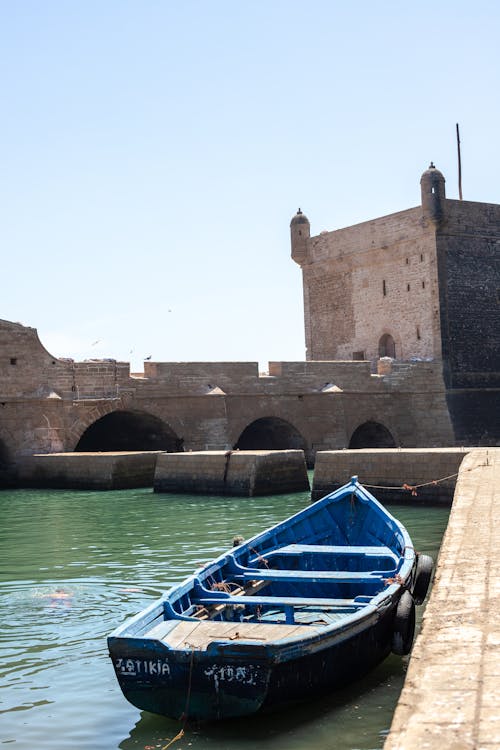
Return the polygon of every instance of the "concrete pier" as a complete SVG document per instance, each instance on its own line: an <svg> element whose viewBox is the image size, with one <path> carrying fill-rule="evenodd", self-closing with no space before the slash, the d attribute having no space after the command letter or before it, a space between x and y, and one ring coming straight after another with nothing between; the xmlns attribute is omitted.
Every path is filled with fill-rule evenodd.
<svg viewBox="0 0 500 750"><path fill-rule="evenodd" d="M424 503L436 503L451 504L460 465L471 448L449 448L409 449L371 449L324 451L317 452L312 492L312 499L317 500L346 483L355 474L363 485L376 485L373 493L382 503L399 502L409 499L413 504ZM418 487L413 495L411 490L402 490L398 492L384 488L395 487L401 488L404 483L409 486L424 485ZM433 485L434 480L440 480L446 477L450 478Z"/></svg>
<svg viewBox="0 0 500 750"><path fill-rule="evenodd" d="M500 526L497 519L500 496L500 448L472 450L461 465L449 521L440 552L433 589L425 611L421 631L414 645L404 686L385 745L383 750L498 750L500 743Z"/></svg>
<svg viewBox="0 0 500 750"><path fill-rule="evenodd" d="M129 489L140 487L152 487L155 467L159 452L150 452L97 452L38 454L25 458L19 466L19 485L25 487L63 489L102 490Z"/></svg>
<svg viewBox="0 0 500 750"><path fill-rule="evenodd" d="M310 488L304 454L303 450L256 450L254 451L206 451L182 453L163 453L158 458L154 480L154 491L159 492L249 496L278 494L292 492L306 491Z"/></svg>

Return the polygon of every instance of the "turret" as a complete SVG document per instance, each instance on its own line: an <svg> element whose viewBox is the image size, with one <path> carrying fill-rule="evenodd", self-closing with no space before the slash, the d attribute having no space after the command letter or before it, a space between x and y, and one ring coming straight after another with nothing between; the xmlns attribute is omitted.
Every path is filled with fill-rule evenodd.
<svg viewBox="0 0 500 750"><path fill-rule="evenodd" d="M443 217L445 193L445 179L442 173L431 163L429 167L423 174L420 181L421 187L421 198L424 217L432 221L436 224L440 223Z"/></svg>
<svg viewBox="0 0 500 750"><path fill-rule="evenodd" d="M310 234L310 224L308 219L299 208L296 214L292 219L290 224L291 238L291 254L294 261L300 265L307 259L307 245Z"/></svg>

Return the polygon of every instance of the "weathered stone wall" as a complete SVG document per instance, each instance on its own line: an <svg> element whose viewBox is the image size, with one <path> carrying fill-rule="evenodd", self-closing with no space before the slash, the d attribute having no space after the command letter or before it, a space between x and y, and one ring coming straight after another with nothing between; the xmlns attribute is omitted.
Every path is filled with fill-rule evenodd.
<svg viewBox="0 0 500 750"><path fill-rule="evenodd" d="M453 441L440 367L437 363L393 364L383 377L371 374L369 362L271 362L268 375L259 376L257 363L147 363L143 377L130 376L128 364L111 361L92 361L79 363L53 358L40 344L35 330L3 321L0 325L1 338L0 357L3 379L0 385L0 463L5 464L34 453L58 453L75 450L81 438L89 427L118 412L141 416L153 415L171 430L185 450L225 450L234 448L245 429L257 420L279 420L290 427L289 440L278 448L302 448L311 463L317 450L347 447L354 431L364 422L381 422L392 434L396 445L444 445Z"/></svg>
<svg viewBox="0 0 500 750"><path fill-rule="evenodd" d="M286 451L216 451L161 454L158 458L154 480L154 492L226 495L251 497L309 490L309 481L303 452L296 450Z"/></svg>
<svg viewBox="0 0 500 750"><path fill-rule="evenodd" d="M122 363L111 360L99 360L84 362L75 362L70 359L59 359L50 354L42 345L35 329L6 321L0 320L0 398L62 398L66 399L91 398L112 398L117 395L118 388L128 382L130 377L130 368L128 363Z"/></svg>
<svg viewBox="0 0 500 750"><path fill-rule="evenodd" d="M446 201L445 218L438 232L437 245L439 264L439 281L441 300L441 325L443 332L443 355L445 363L444 373L447 386L451 388L500 388L500 308L499 304L500 264L500 205L453 201Z"/></svg>
<svg viewBox="0 0 500 750"><path fill-rule="evenodd" d="M78 453L33 455L22 460L19 466L19 483L24 487L66 489L105 490L125 489L141 487L152 487L157 458L159 454L154 452L128 453Z"/></svg>
<svg viewBox="0 0 500 750"><path fill-rule="evenodd" d="M371 374L369 362L270 362L268 375L261 376L255 363L148 363L143 377L130 376L128 363L94 361L79 363L53 358L41 345L34 329L4 322L0 325L1 335L0 358L2 373L0 400L0 474L9 464L34 453L55 453L74 451L87 429L116 413L130 414L139 419L152 415L168 428L185 450L225 450L234 448L246 428L259 420L274 420L290 427L287 440L276 448L302 448L311 464L318 450L347 448L355 431L364 423L380 423L389 431L396 446L408 447L452 445L454 440L446 399L440 362L387 363L382 375ZM152 449L146 444L137 449Z"/></svg>
<svg viewBox="0 0 500 750"><path fill-rule="evenodd" d="M446 200L444 216L437 233L437 247L444 374L447 390L447 403L457 442L491 446L499 436L500 390L500 205Z"/></svg>
<svg viewBox="0 0 500 750"><path fill-rule="evenodd" d="M329 451L317 453L312 492L312 499L315 501L348 482L355 474L363 485L375 485L370 491L383 503L401 503L407 501L414 503L427 502L451 504L457 479L457 474L464 458L471 449L449 448L435 449L393 449ZM411 490L403 490L404 483L409 486L426 485L416 488L414 496ZM444 481L434 482L449 477ZM396 487L400 489L385 489Z"/></svg>
<svg viewBox="0 0 500 750"><path fill-rule="evenodd" d="M499 413L500 407L500 205L445 199L444 176L432 165L421 178L421 206L340 230L310 237L309 221L302 213L291 222L292 257L302 267L307 359L321 360L366 358L373 362L382 351L381 338L390 335L391 356L404 361L431 359L442 364L446 390L446 398L456 443L493 445L500 439Z"/></svg>
<svg viewBox="0 0 500 750"><path fill-rule="evenodd" d="M239 390L252 389L258 377L258 364L253 362L145 362L144 377L153 384L158 381L162 384L162 388L169 387L177 393L183 391L191 395L197 392L201 395L209 394L217 387L225 392L230 392L237 386Z"/></svg>
<svg viewBox="0 0 500 750"><path fill-rule="evenodd" d="M424 221L421 208L415 208L337 231L323 233L308 240L308 254L302 263L304 291L307 359L316 360L352 359L354 352L362 352L367 360L377 359L379 338L388 332L396 342L396 358L408 359L412 356L426 358L440 356L439 320L437 316L438 294L434 226Z"/></svg>

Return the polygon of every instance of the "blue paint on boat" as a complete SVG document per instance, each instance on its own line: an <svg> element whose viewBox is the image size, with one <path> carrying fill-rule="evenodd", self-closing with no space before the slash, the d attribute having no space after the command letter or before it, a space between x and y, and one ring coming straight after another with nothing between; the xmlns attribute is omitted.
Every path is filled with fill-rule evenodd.
<svg viewBox="0 0 500 750"><path fill-rule="evenodd" d="M353 477L350 483L213 560L113 632L108 639L108 647L119 683L126 698L138 708L178 719L185 718L212 720L244 715L285 705L348 684L374 667L392 651L408 653L413 639L414 605L411 595L417 574L418 559L406 529Z"/></svg>

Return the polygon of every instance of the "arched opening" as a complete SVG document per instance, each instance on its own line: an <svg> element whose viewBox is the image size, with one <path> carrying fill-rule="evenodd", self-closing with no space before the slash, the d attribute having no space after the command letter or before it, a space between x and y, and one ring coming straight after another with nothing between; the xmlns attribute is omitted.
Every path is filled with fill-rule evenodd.
<svg viewBox="0 0 500 750"><path fill-rule="evenodd" d="M14 478L15 474L8 450L3 441L0 438L0 488L5 488L14 486Z"/></svg>
<svg viewBox="0 0 500 750"><path fill-rule="evenodd" d="M371 421L367 421L359 426L354 432L349 443L349 449L374 448L395 448L396 444L391 432L383 425L377 422Z"/></svg>
<svg viewBox="0 0 500 750"><path fill-rule="evenodd" d="M0 470L4 469L8 466L10 462L9 459L9 455L6 447L2 440L0 438Z"/></svg>
<svg viewBox="0 0 500 750"><path fill-rule="evenodd" d="M158 450L172 452L183 451L183 440L176 435L172 429L158 418L150 414L134 412L117 411L104 416L87 428L76 446L75 451L84 452L139 451Z"/></svg>
<svg viewBox="0 0 500 750"><path fill-rule="evenodd" d="M396 355L395 341L391 335L386 333L380 338L378 348L380 358L381 357L390 357L394 359Z"/></svg>
<svg viewBox="0 0 500 750"><path fill-rule="evenodd" d="M306 441L295 427L286 421L279 418L271 417L258 419L247 426L240 436L234 448L242 450L274 450L297 449L306 450Z"/></svg>

